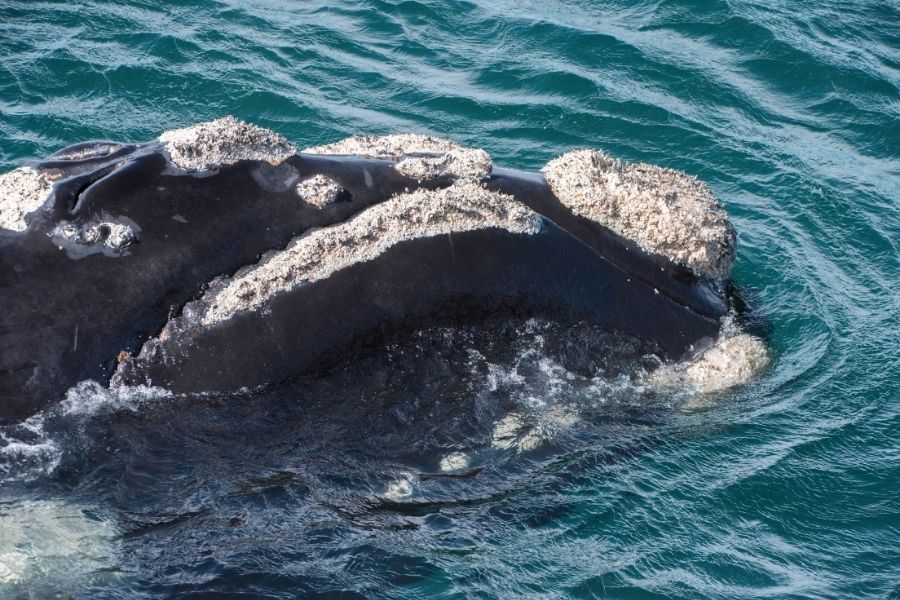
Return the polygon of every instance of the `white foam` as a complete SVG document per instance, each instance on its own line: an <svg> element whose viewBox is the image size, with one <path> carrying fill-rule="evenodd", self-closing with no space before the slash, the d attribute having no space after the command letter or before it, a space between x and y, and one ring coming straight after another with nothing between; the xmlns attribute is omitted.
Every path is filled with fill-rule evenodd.
<svg viewBox="0 0 900 600"><path fill-rule="evenodd" d="M56 409L61 415L75 416L90 416L125 411L137 412L146 402L154 402L162 398L172 397L172 393L162 388L143 386L127 386L112 388L108 388L95 381L90 380L78 383L67 391L64 399Z"/></svg>
<svg viewBox="0 0 900 600"><path fill-rule="evenodd" d="M22 481L33 480L54 473L64 456L65 442L54 439L54 430L61 426L65 429L65 435L78 435L79 429L85 421L99 415L124 411L137 412L148 404L173 395L164 389L144 386L125 387L109 389L94 381L83 381L70 388L62 401L52 405L21 423L0 429L0 481Z"/></svg>
<svg viewBox="0 0 900 600"><path fill-rule="evenodd" d="M56 441L45 433L45 424L46 414L41 412L16 425L4 427L0 433L0 481L18 481L33 480L40 477L52 474L60 463L62 452Z"/></svg>

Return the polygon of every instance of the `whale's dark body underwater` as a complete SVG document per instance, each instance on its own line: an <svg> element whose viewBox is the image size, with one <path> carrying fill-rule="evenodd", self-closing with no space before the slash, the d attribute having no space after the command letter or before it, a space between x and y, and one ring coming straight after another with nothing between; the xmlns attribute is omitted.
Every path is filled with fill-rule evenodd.
<svg viewBox="0 0 900 600"><path fill-rule="evenodd" d="M724 286L734 253L734 232L720 207L699 182L675 171L642 165L632 168L599 153L567 154L540 174L493 168L486 154L422 136L359 138L349 145L299 152L276 135L228 118L142 145L94 142L73 146L16 171L0 187L7 222L0 229L0 423L26 418L83 379L160 386L179 392L229 391L271 384L324 365L359 342L377 340L429 323L471 321L501 312L585 321L643 340L668 360L680 360L716 337L729 305ZM640 222L641 210L652 216L647 224Z"/></svg>

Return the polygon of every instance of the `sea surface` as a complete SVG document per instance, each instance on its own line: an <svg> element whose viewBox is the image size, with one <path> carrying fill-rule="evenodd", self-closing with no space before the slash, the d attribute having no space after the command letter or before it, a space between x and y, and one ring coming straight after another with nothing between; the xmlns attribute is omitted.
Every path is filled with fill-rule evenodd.
<svg viewBox="0 0 900 600"><path fill-rule="evenodd" d="M425 329L392 345L351 356L328 373L302 378L264 394L181 398L148 391L111 392L87 382L24 424L0 429L0 598L745 598L900 598L900 6L892 0L509 1L300 1L0 0L0 170L89 138L144 142L168 129L230 114L279 131L302 147L361 133L424 132L488 150L498 165L532 170L573 147L600 147L618 157L679 168L706 180L727 208L740 235L734 276L771 348L772 364L755 382L714 396L644 389L633 380L634 361L601 333L573 324L508 319L471 327Z"/></svg>

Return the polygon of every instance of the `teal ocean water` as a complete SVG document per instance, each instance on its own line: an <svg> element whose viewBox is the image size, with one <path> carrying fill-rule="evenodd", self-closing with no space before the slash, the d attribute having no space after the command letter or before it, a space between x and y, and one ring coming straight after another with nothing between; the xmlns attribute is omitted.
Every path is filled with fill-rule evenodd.
<svg viewBox="0 0 900 600"><path fill-rule="evenodd" d="M687 405L665 397L623 399L609 379L571 374L553 360L551 324L502 323L500 345L475 330L425 331L376 357L349 363L326 381L303 380L274 394L242 398L120 398L86 385L34 422L0 432L0 597L149 598L185 597L588 598L900 598L900 6L890 0L834 1L437 1L18 1L0 0L0 169L90 138L143 142L168 129L230 114L276 130L302 146L334 141L350 134L410 131L436 134L487 150L499 165L533 170L573 147L598 147L621 158L679 168L706 180L727 208L740 235L734 277L767 330L773 365L752 384ZM537 424L541 439L518 450L491 446L491 424L512 410ZM463 477L439 476L438 459L465 451L475 467Z"/></svg>

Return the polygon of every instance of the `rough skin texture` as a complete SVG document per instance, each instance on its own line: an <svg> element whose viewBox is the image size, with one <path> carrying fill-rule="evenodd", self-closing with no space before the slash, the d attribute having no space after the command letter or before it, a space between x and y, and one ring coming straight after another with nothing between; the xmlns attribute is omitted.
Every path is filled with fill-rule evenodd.
<svg viewBox="0 0 900 600"><path fill-rule="evenodd" d="M637 243L646 251L659 254L688 267L700 275L721 279L728 278L734 260L736 237L735 232L723 208L716 200L707 186L696 178L675 170L646 164L626 164L603 152L594 150L577 150L563 155L549 162L542 171L557 197L576 214L592 220Z"/></svg>
<svg viewBox="0 0 900 600"><path fill-rule="evenodd" d="M753 379L769 362L768 353L762 341L746 332L730 336L723 336L697 360L690 362L684 371L685 381L703 392L715 392L746 383Z"/></svg>
<svg viewBox="0 0 900 600"><path fill-rule="evenodd" d="M337 271L358 263L371 260L402 241L488 228L500 228L516 233L533 234L541 230L542 218L510 196L490 191L471 181L460 181L449 187L433 190L420 189L413 192L397 195L390 200L367 209L348 221L298 237L283 250L269 255L256 265L238 272L213 298L203 299L208 306L200 321L207 326L223 320L239 311L258 308L274 294L327 277Z"/></svg>
<svg viewBox="0 0 900 600"><path fill-rule="evenodd" d="M25 217L32 212L38 209L46 200L52 189L50 178L46 175L30 167L24 166L0 175L0 228L21 232L27 228Z"/></svg>
<svg viewBox="0 0 900 600"><path fill-rule="evenodd" d="M304 153L352 155L369 158L389 158L398 161L395 167L399 172L420 182L444 176L480 180L489 177L493 165L490 156L483 150L463 147L450 140L417 134L395 134L384 136L354 136L335 143L303 149Z"/></svg>
<svg viewBox="0 0 900 600"><path fill-rule="evenodd" d="M185 170L210 170L222 165L229 164L242 160L263 160L273 163L279 163L288 157L297 153L297 148L280 135L270 130L240 121L230 115L224 118L181 129L166 131L159 138L175 165Z"/></svg>
<svg viewBox="0 0 900 600"><path fill-rule="evenodd" d="M665 388L677 388L707 394L718 392L739 385L748 383L767 367L771 359L768 350L762 340L746 332L736 323L734 314L730 313L723 318L719 336L711 346L694 358L683 362L664 366L650 374L647 381L650 385Z"/></svg>
<svg viewBox="0 0 900 600"><path fill-rule="evenodd" d="M317 174L302 181L296 185L295 190L297 194L304 203L318 208L322 208L334 203L341 192L342 188L339 184L332 179L324 175Z"/></svg>

